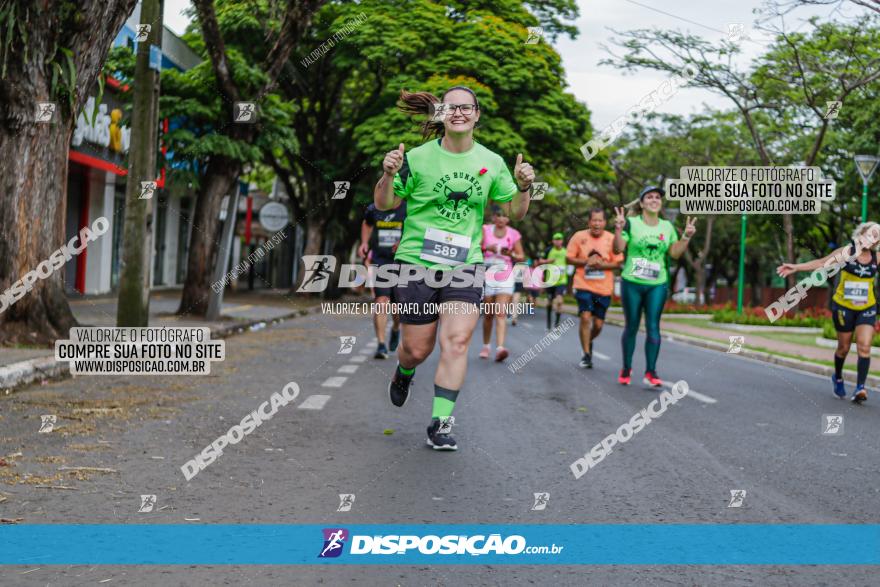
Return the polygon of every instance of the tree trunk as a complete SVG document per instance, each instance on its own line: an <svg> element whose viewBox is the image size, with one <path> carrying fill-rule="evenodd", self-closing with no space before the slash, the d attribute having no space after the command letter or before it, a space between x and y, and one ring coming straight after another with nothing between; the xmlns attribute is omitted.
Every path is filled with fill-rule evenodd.
<svg viewBox="0 0 880 587"><path fill-rule="evenodd" d="M8 12L0 38L0 61L5 60L7 69L0 82L0 223L3 233L0 243L0 294L50 256L65 242L65 229L69 140L81 105L99 74L108 49L136 0L95 0L79 3L75 10L62 10L59 2L46 1L37 9L30 0L3 3L4 8L15 9L14 19ZM59 268L47 278L35 281L31 290L0 313L0 344L17 343L48 344L60 337L66 337L70 328L76 324L63 290L62 272ZM63 53L56 46L72 51L76 77L73 87L66 88L73 100L51 87L52 69L49 59L63 59ZM52 123L35 123L37 102L57 102ZM109 233L99 238L113 238Z"/></svg>
<svg viewBox="0 0 880 587"><path fill-rule="evenodd" d="M341 264L349 262L349 254L351 247L351 240L345 239L338 242L331 253L335 256L338 261L333 275L327 289L324 293L324 298L330 300L335 300L340 298L346 294L350 294L353 290L350 288L339 288L337 286L341 272Z"/></svg>
<svg viewBox="0 0 880 587"><path fill-rule="evenodd" d="M783 226L786 237L786 263L792 264L796 263L793 230L793 220L791 214L785 214L783 217ZM786 278L786 290L795 287L796 278L796 274L793 273Z"/></svg>
<svg viewBox="0 0 880 587"><path fill-rule="evenodd" d="M307 228L306 240L303 255L319 255L323 252L322 247L324 235L324 231L328 218L313 216L307 220L306 224Z"/></svg>
<svg viewBox="0 0 880 587"><path fill-rule="evenodd" d="M205 317L207 311L210 288L211 270L214 266L217 249L215 245L219 240L219 216L223 195L229 195L232 189L238 189L235 184L241 169L241 163L225 157L215 156L209 162L203 182L198 192L192 224L192 229L187 264L187 272L180 306L176 314ZM234 217L228 221L236 222Z"/></svg>
<svg viewBox="0 0 880 587"><path fill-rule="evenodd" d="M760 271L760 263L758 259L753 259L747 266L747 272L749 283L751 287L752 306L762 306L763 302L762 281Z"/></svg>
<svg viewBox="0 0 880 587"><path fill-rule="evenodd" d="M143 0L140 19L144 22L158 23L148 34L148 41L139 42L134 83L134 94L131 127L132 133L129 154L129 173L127 177L125 219L122 254L123 258L119 286L116 325L122 327L148 327L153 250L152 228L153 218L153 198L141 198L142 181L156 181L156 162L158 146L158 133L160 78L159 72L150 67L150 56L153 46L161 50L162 42L162 22L163 18L161 0Z"/></svg>
<svg viewBox="0 0 880 587"><path fill-rule="evenodd" d="M326 217L316 216L310 216L306 221L306 234L302 255L320 255L323 251L322 247L325 227L328 220ZM301 266L297 279L297 283L293 284L291 293L296 293L302 282L308 272L308 267ZM301 264L301 258L294 261ZM338 279L338 273L335 274Z"/></svg>
<svg viewBox="0 0 880 587"><path fill-rule="evenodd" d="M4 236L0 241L0 290L5 291L15 282L52 254L65 240L65 224L67 160L67 149L71 133L27 122L18 134L0 133L0 152L8 154L0 159L0 189L4 195L0 200L0 223ZM70 328L76 325L64 292L62 277L63 271L57 270L47 280L36 280L31 291L0 314L0 344L18 343L41 344L66 336Z"/></svg>
<svg viewBox="0 0 880 587"><path fill-rule="evenodd" d="M694 271L696 282L696 296L695 305L704 305L708 302L705 295L706 276L705 261L709 258L711 250L713 228L715 217L709 215L706 219L705 235L703 247L695 257L691 255L689 251L685 251L684 258Z"/></svg>
<svg viewBox="0 0 880 587"><path fill-rule="evenodd" d="M696 305L705 305L707 301L705 293L706 275L705 265L701 262L698 267L695 268L696 292L696 299L695 301Z"/></svg>

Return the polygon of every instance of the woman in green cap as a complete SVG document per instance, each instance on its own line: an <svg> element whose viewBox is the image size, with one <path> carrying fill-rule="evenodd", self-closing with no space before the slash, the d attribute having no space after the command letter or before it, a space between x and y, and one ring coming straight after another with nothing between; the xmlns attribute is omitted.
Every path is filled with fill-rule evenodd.
<svg viewBox="0 0 880 587"><path fill-rule="evenodd" d="M656 365L660 347L660 321L668 289L667 256L677 260L686 250L691 238L696 231L696 218L687 217L685 229L680 239L672 222L661 217L663 189L655 186L648 186L640 193L638 206L640 214L626 218L624 207L616 208L614 243L614 253L625 252L625 263L622 271L621 294L625 320L625 327L622 337L623 365L618 380L620 384L629 385L631 381L632 358L643 311L646 319L646 340L645 344L646 370L643 382L652 387L661 387L663 383L657 375Z"/></svg>
<svg viewBox="0 0 880 587"><path fill-rule="evenodd" d="M545 290L548 296L547 315L547 330L551 329L553 311L556 311L555 326L559 326L564 296L567 283L567 262L566 258L567 252L564 246L564 236L562 232L555 232L552 238L552 246L546 250L542 259L536 261L535 265L551 264L557 266L559 276L545 285Z"/></svg>

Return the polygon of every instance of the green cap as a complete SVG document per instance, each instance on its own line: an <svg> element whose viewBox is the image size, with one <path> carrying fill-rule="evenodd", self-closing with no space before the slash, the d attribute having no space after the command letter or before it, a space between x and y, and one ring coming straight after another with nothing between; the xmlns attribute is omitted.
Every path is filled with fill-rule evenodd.
<svg viewBox="0 0 880 587"><path fill-rule="evenodd" d="M558 232L554 233L552 238L555 240L556 239L564 239L564 236L562 232Z"/></svg>

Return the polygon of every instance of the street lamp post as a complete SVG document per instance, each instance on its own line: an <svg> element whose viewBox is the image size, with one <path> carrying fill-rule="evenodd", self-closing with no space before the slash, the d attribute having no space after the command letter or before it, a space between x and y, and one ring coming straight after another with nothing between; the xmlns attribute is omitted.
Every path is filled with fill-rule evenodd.
<svg viewBox="0 0 880 587"><path fill-rule="evenodd" d="M740 241L739 262L737 284L737 314L741 315L743 311L744 274L746 246L747 216L744 213L741 217L741 230Z"/></svg>
<svg viewBox="0 0 880 587"><path fill-rule="evenodd" d="M862 222L867 222L868 183L870 179L877 167L880 157L869 155L856 155L854 158L858 172L861 177L863 182L862 205Z"/></svg>

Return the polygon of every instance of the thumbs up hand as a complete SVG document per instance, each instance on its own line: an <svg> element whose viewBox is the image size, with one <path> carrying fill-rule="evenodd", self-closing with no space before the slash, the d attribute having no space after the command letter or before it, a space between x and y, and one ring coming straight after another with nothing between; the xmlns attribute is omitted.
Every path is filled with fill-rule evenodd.
<svg viewBox="0 0 880 587"><path fill-rule="evenodd" d="M522 154L518 153L514 169L514 178L518 185L519 192L524 192L529 190L535 178L535 174L532 166L528 163L524 163Z"/></svg>

